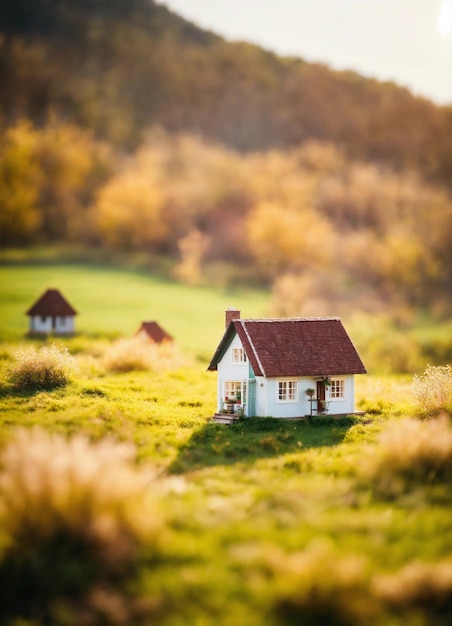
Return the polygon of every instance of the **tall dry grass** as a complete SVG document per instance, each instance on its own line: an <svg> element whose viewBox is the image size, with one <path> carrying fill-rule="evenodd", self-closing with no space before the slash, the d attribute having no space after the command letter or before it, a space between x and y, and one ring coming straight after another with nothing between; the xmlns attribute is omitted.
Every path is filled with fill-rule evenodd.
<svg viewBox="0 0 452 626"><path fill-rule="evenodd" d="M19 390L34 389L49 389L66 385L69 381L71 376L76 371L75 362L73 358L65 347L53 344L50 346L44 346L38 349L31 347L17 351L14 355L14 362L8 371L8 378L15 388Z"/></svg>
<svg viewBox="0 0 452 626"><path fill-rule="evenodd" d="M399 571L389 575L377 577L373 584L373 591L387 607L387 612L397 619L396 623L417 626L449 626L452 622L452 564L450 560L432 564L430 563L416 562L410 563Z"/></svg>
<svg viewBox="0 0 452 626"><path fill-rule="evenodd" d="M189 360L179 349L176 345L170 342L165 342L158 344L139 337L128 339L120 339L112 343L106 350L103 359L103 363L106 369L113 372L148 371L165 371L179 368L190 364Z"/></svg>
<svg viewBox="0 0 452 626"><path fill-rule="evenodd" d="M440 366L436 366L428 365L425 371L422 375L414 375L413 380L412 391L418 407L422 412L430 415L445 411L452 413L452 369L450 365Z"/></svg>
<svg viewBox="0 0 452 626"><path fill-rule="evenodd" d="M138 566L141 550L153 550L158 544L162 527L161 515L149 487L149 477L135 469L132 463L134 456L133 448L107 440L94 444L81 434L70 439L38 429L19 429L2 453L0 480L0 524L2 531L0 546L0 603L4 614L14 618L31 618L39 614L44 624L59 624L58 612L63 605L70 615L75 602L80 623L122 623L123 615L132 615L125 609L129 603L131 612L135 606L133 599L124 597L122 587ZM105 593L111 597L111 602L104 605Z"/></svg>
<svg viewBox="0 0 452 626"><path fill-rule="evenodd" d="M274 553L265 558L270 574L274 579L275 598L271 612L277 624L291 626L298 624L305 626L354 626L374 623L380 608L369 592L369 575L365 559L355 555L341 555L326 543L314 542L303 552L287 555Z"/></svg>
<svg viewBox="0 0 452 626"><path fill-rule="evenodd" d="M381 433L378 444L369 454L359 470L363 481L381 494L389 495L407 491L411 486L429 484L441 482L445 483L452 480L452 429L448 415L443 415L433 420L423 421L405 418L392 423Z"/></svg>
<svg viewBox="0 0 452 626"><path fill-rule="evenodd" d="M270 602L270 623L291 626L389 626L448 626L452 621L452 564L450 560L437 563L413 562L392 573L375 573L363 555L341 553L340 549L327 542L313 541L303 552L288 554L269 550L264 557L258 557L266 582L270 578L273 596Z"/></svg>

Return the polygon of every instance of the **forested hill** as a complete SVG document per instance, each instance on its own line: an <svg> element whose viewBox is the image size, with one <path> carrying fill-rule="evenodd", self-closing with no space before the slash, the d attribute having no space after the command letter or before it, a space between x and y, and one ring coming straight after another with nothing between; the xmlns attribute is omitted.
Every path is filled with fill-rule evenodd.
<svg viewBox="0 0 452 626"><path fill-rule="evenodd" d="M149 127L159 125L171 132L189 131L243 151L300 145L309 138L337 144L350 157L387 163L393 167L418 169L423 175L448 183L452 177L452 107L439 107L397 86L364 78L352 72L335 72L324 66L292 58L283 58L247 43L231 43L176 16L164 6L147 0L3 0L0 15L0 101L2 126L8 126L22 116L38 124L45 123L50 113L58 118L74 122L119 146L132 147L138 145Z"/></svg>

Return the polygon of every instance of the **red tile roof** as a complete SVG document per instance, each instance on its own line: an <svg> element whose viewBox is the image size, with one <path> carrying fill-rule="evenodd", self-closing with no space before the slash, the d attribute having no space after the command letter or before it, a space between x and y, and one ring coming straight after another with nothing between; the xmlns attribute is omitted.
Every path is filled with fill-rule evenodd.
<svg viewBox="0 0 452 626"><path fill-rule="evenodd" d="M167 333L158 323L154 321L148 322L143 322L134 335L136 336L142 332L145 332L148 337L156 343L160 343L164 341L173 341L172 336Z"/></svg>
<svg viewBox="0 0 452 626"><path fill-rule="evenodd" d="M77 314L77 312L67 301L57 289L48 289L35 303L26 313L28 316L35 316L37 315L45 317L50 316L54 317L69 316L73 316Z"/></svg>
<svg viewBox="0 0 452 626"><path fill-rule="evenodd" d="M271 377L344 375L366 373L366 370L339 318L299 318L277 319L237 319L232 321L226 331L208 368L214 371L236 333L239 336L255 375Z"/></svg>

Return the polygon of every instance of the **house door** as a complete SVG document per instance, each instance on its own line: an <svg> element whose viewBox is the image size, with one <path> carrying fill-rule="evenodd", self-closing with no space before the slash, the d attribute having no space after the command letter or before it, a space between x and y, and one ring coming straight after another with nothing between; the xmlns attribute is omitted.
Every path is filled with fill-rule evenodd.
<svg viewBox="0 0 452 626"><path fill-rule="evenodd" d="M324 409L325 404L324 404L326 396L325 395L325 383L322 381L317 381L316 387L317 407L317 413L321 413Z"/></svg>
<svg viewBox="0 0 452 626"><path fill-rule="evenodd" d="M246 416L250 417L255 415L256 395L256 384L255 380L250 380L248 384L248 394L246 410Z"/></svg>

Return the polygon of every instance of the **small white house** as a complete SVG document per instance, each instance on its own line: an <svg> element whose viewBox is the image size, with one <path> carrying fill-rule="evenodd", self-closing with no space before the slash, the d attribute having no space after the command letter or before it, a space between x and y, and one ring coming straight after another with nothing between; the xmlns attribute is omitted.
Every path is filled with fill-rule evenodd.
<svg viewBox="0 0 452 626"><path fill-rule="evenodd" d="M71 335L75 333L75 316L77 312L68 302L57 289L48 289L35 303L26 313L30 317L29 330L29 334L48 334Z"/></svg>
<svg viewBox="0 0 452 626"><path fill-rule="evenodd" d="M226 310L226 330L207 370L218 371L217 414L231 413L253 416L289 418L328 413L337 415L354 413L354 375L365 374L366 370L339 317L268 319L240 319L240 310Z"/></svg>

